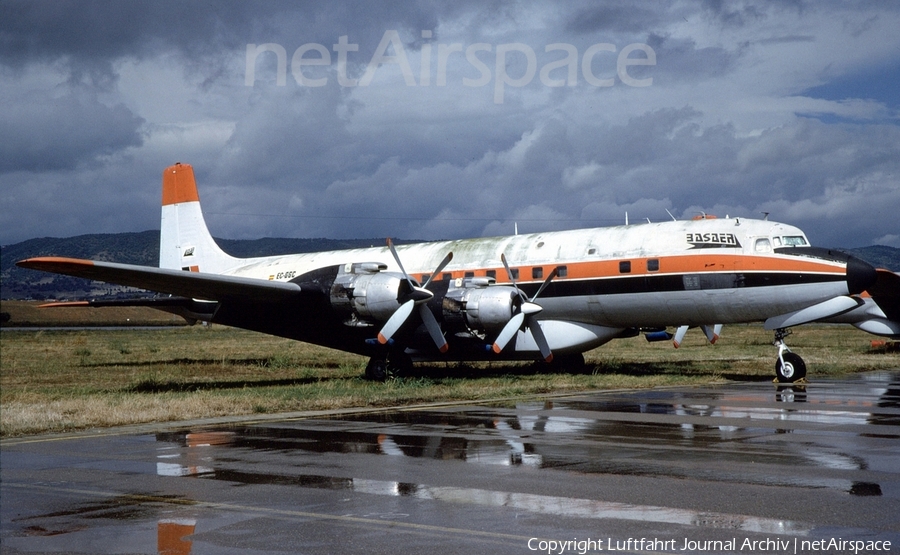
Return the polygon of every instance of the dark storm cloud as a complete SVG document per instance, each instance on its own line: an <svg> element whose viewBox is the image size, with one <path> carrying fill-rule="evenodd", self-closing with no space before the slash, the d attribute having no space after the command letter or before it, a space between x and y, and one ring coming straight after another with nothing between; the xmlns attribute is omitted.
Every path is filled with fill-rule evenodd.
<svg viewBox="0 0 900 555"><path fill-rule="evenodd" d="M668 3L654 3L636 4L632 2L623 2L618 4L604 4L592 3L570 14L566 25L567 29L579 33L618 32L643 33L662 22L667 10Z"/></svg>
<svg viewBox="0 0 900 555"><path fill-rule="evenodd" d="M87 163L102 155L110 154L123 148L140 146L143 139L139 130L144 120L120 104L109 107L100 103L90 94L69 94L59 97L38 93L31 93L26 98L6 99L10 106L0 112L0 173L11 171L44 171L76 168L80 163Z"/></svg>
<svg viewBox="0 0 900 555"><path fill-rule="evenodd" d="M894 6L836 2L659 2L635 4L617 0L547 4L474 0L449 3L425 0L400 2L2 2L0 6L0 224L4 241L38 235L140 230L157 225L160 170L177 160L194 164L212 233L225 237L295 236L452 238L511 232L516 222L522 232L622 223L626 210L633 221L667 219L666 208L681 218L705 211L753 216L762 209L805 228L819 243L857 245L891 233L859 216L900 207L893 176L900 175L897 133L881 95L864 95L850 78L839 94L813 88L863 62L891 69L898 55L882 47ZM299 85L288 67L285 85L277 85L275 55L265 52L256 63L256 82L245 86L247 44L283 46L288 58L301 44L318 43L331 53L332 65L303 69L329 81L322 88ZM339 86L334 46L342 35L359 48L349 53L348 76L358 79L387 31L397 31L410 62L415 83L410 85L395 64L384 64L370 86ZM497 45L522 43L534 50L539 68L526 87L507 86L503 103L494 102ZM558 42L577 49L577 82L554 88L540 80L540 67L563 56L543 49ZM633 42L650 45L657 64L628 68L632 78L653 78L652 87L626 87L617 71L617 53ZM462 80L479 76L463 49L478 42L491 47L479 53L493 79L485 86L466 86ZM583 73L581 56L597 42L614 45L588 61L596 77L616 78L612 88L589 85ZM448 63L446 85L437 85L438 48L452 44L461 45ZM505 60L508 76L525 72L526 56L519 51ZM419 66L427 44L431 50L430 83L423 85ZM551 78L563 78L567 68L556 68Z"/></svg>

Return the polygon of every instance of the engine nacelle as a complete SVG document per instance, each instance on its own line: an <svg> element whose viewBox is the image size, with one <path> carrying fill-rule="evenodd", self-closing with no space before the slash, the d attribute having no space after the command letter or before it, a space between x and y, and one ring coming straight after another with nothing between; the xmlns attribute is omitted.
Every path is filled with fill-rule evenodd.
<svg viewBox="0 0 900 555"><path fill-rule="evenodd" d="M387 321L400 306L399 297L410 292L409 284L402 274L381 271L388 267L380 263L361 263L344 266L338 274L330 291L330 300L334 309L347 315L346 324L356 326L368 326Z"/></svg>
<svg viewBox="0 0 900 555"><path fill-rule="evenodd" d="M516 288L508 286L492 286L493 279L475 278L471 280L461 281L457 287L449 289L443 301L442 307L445 326L451 332L497 333L507 324L514 314L516 306L521 302Z"/></svg>

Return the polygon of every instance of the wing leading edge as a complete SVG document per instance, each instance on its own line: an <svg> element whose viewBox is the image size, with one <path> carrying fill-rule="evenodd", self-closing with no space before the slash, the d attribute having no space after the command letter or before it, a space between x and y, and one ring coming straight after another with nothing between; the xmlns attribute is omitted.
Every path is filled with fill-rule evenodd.
<svg viewBox="0 0 900 555"><path fill-rule="evenodd" d="M295 283L271 281L258 279L157 268L125 264L60 257L38 257L16 262L21 267L141 288L161 293L211 301L234 300L270 302L288 301L296 298L301 292L301 287Z"/></svg>

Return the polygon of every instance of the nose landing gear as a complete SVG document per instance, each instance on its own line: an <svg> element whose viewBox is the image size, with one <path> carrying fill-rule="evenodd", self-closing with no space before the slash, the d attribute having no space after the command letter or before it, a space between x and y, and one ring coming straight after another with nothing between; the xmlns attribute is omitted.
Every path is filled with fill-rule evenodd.
<svg viewBox="0 0 900 555"><path fill-rule="evenodd" d="M774 344L778 349L778 357L775 364L776 381L780 383L793 383L805 379L806 375L806 364L800 356L790 351L790 350L784 342L784 338L791 334L790 329L783 328L775 329L775 335Z"/></svg>

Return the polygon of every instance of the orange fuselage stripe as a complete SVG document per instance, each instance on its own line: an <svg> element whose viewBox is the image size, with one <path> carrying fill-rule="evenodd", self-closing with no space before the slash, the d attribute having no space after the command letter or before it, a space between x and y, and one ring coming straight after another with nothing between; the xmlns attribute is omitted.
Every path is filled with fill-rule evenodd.
<svg viewBox="0 0 900 555"><path fill-rule="evenodd" d="M532 278L533 268L543 268L543 277L558 266L567 266L567 277L556 279L584 279L652 275L691 274L717 272L769 272L792 273L813 273L839 275L843 276L846 271L843 267L817 261L795 257L786 258L778 257L723 254L715 255L698 253L685 255L632 258L596 261L559 263L516 266L520 276L515 280L522 283L539 282L544 278ZM449 271L453 279L465 277L468 272L476 277L484 277L490 269L495 272L497 283L509 282L504 268L495 268ZM651 272L647 268L647 260L658 260L660 269ZM620 262L631 261L630 272L620 272ZM418 274L418 279L424 279L425 274Z"/></svg>

